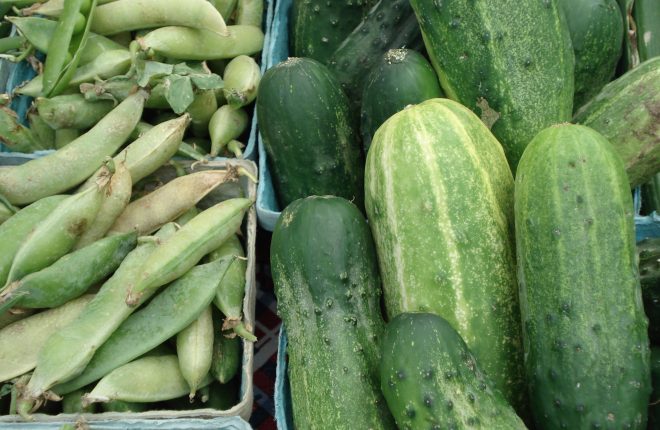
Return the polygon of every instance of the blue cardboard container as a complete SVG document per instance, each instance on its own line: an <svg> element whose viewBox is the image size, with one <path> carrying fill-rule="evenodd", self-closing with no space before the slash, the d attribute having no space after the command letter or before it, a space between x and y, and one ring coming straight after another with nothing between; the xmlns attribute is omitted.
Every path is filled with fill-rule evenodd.
<svg viewBox="0 0 660 430"><path fill-rule="evenodd" d="M0 93L10 93L17 87L35 77L36 73L29 64L25 61L18 64L14 64L6 60L0 60ZM270 31L272 27L274 4L275 0L264 0L266 8L265 10L263 27L265 36L264 41L264 47L261 53L260 65L262 74L264 73L267 67L268 50L267 48L270 44ZM249 160L256 161L257 157L257 121L256 110L252 117L249 136L246 146L243 152L243 158ZM32 98L27 96L14 97L10 106L18 115L23 124L27 125L26 118L27 112L32 102ZM7 149L0 143L0 152L7 152ZM223 160L229 158L221 157L215 157L215 161ZM15 34L15 27L11 34Z"/></svg>

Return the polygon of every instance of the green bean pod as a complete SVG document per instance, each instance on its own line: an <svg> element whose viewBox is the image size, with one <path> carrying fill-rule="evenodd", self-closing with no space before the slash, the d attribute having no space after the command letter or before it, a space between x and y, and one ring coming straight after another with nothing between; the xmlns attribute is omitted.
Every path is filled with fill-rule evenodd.
<svg viewBox="0 0 660 430"><path fill-rule="evenodd" d="M246 111L240 108L234 109L228 105L224 105L217 110L212 117L209 124L209 130L212 145L210 155L215 158L220 152L231 140L236 139L244 132L248 124L248 116Z"/></svg>
<svg viewBox="0 0 660 430"><path fill-rule="evenodd" d="M9 380L31 371L36 366L39 350L53 334L74 320L91 300L93 296L83 296L60 307L42 312L28 317L0 329L0 382Z"/></svg>
<svg viewBox="0 0 660 430"><path fill-rule="evenodd" d="M25 43L25 38L18 36L7 36L9 37L0 38L0 54L5 54L17 50L22 47Z"/></svg>
<svg viewBox="0 0 660 430"><path fill-rule="evenodd" d="M99 381L91 393L87 394L84 399L84 404L117 400L132 402L155 402L173 399L187 394L189 390L188 386L179 368L178 358L174 355L167 356L145 357L134 361L116 369ZM212 378L208 375L200 385L205 386L212 382Z"/></svg>
<svg viewBox="0 0 660 430"><path fill-rule="evenodd" d="M187 143L182 141L179 145L176 152L179 156L199 161L204 162L208 161L204 154L203 154L198 151L193 147ZM133 137L134 136L140 137L153 128L154 126L145 122L140 122L136 127L133 133Z"/></svg>
<svg viewBox="0 0 660 430"><path fill-rule="evenodd" d="M129 282L138 276L146 259L170 237L174 234L176 228L172 223L163 227L156 236L157 240L144 242L129 253L110 279L105 282L94 298L76 319L50 337L39 353L35 370L26 388L26 397L33 399L40 399L45 391L57 384L71 379L82 373L96 351L135 309L124 304ZM143 301L151 296L144 294Z"/></svg>
<svg viewBox="0 0 660 430"><path fill-rule="evenodd" d="M15 309L0 315L0 330L16 322L24 319L30 316L35 312L31 309Z"/></svg>
<svg viewBox="0 0 660 430"><path fill-rule="evenodd" d="M13 216L15 212L5 204L0 202L0 224L4 223L6 221Z"/></svg>
<svg viewBox="0 0 660 430"><path fill-rule="evenodd" d="M221 202L202 212L179 230L165 243L145 261L141 274L130 286L126 301L129 306L135 306L143 300L142 295L151 294L161 286L179 277L200 261L203 256L219 246L240 228L243 219L246 212L253 204L253 200L242 198L235 198Z"/></svg>
<svg viewBox="0 0 660 430"><path fill-rule="evenodd" d="M241 362L241 351L240 338L235 336L231 337L226 337L222 332L223 319L219 311L214 310L213 314L214 330L214 337L212 358L211 373L218 382L224 384L230 381L238 372Z"/></svg>
<svg viewBox="0 0 660 430"><path fill-rule="evenodd" d="M236 234L234 236L226 241L218 248L208 255L211 262L215 259L224 258L231 256L239 257L234 261L221 280L214 301L214 305L226 316L221 330L233 330L235 334L239 335L249 341L256 341L256 338L244 324L242 318L242 313L246 284L247 260L242 245Z"/></svg>
<svg viewBox="0 0 660 430"><path fill-rule="evenodd" d="M81 183L94 173L102 164L107 156L111 156L128 138L141 116L146 93L140 91L121 103L86 133L56 152L18 166L4 167L0 168L0 194L4 195L11 203L20 205L30 203L47 196L63 192Z"/></svg>
<svg viewBox="0 0 660 430"><path fill-rule="evenodd" d="M63 12L65 0L51 0L45 1L39 0L36 2L32 2L34 6L20 10L23 16L30 16L36 14L58 19ZM98 0L96 4L101 5L116 0ZM28 4L29 0L21 0L21 4ZM5 1L9 1L7 0L0 0L0 2Z"/></svg>
<svg viewBox="0 0 660 430"><path fill-rule="evenodd" d="M131 202L111 227L109 234L113 234L134 231L141 235L148 234L168 222L173 221L194 206L207 195L220 185L226 182L236 180L238 176L231 170L205 170L176 178L143 197Z"/></svg>
<svg viewBox="0 0 660 430"><path fill-rule="evenodd" d="M62 412L66 414L95 413L97 404L83 405L83 396L89 390L81 389L63 396L62 401Z"/></svg>
<svg viewBox="0 0 660 430"><path fill-rule="evenodd" d="M249 25L261 28L263 18L264 4L263 0L238 0L236 8L236 16L235 23L238 25Z"/></svg>
<svg viewBox="0 0 660 430"><path fill-rule="evenodd" d="M0 142L6 146L10 151L31 153L38 150L47 149L35 137L31 130L25 127L19 123L16 113L4 106L0 106Z"/></svg>
<svg viewBox="0 0 660 430"><path fill-rule="evenodd" d="M6 17L7 20L17 27L19 31L37 50L46 54L48 53L48 46L54 34L57 25L57 21L38 17L30 16L28 17ZM86 64L98 57L101 53L112 50L125 49L123 46L106 37L94 33L90 33L80 55L80 60L79 64Z"/></svg>
<svg viewBox="0 0 660 430"><path fill-rule="evenodd" d="M49 266L39 271L32 273L10 285L0 293L0 314L7 304L24 308L53 308L61 305L84 294L88 289L112 273L121 263L126 256L137 245L137 236L134 232L121 235L117 235L105 238L93 243L86 247L65 255Z"/></svg>
<svg viewBox="0 0 660 430"><path fill-rule="evenodd" d="M188 0L184 1L178 0L119 0L97 7L92 25L92 31L104 35L109 35L127 31L175 25L203 29L221 35L227 35L227 27L223 18L213 6L205 0Z"/></svg>
<svg viewBox="0 0 660 430"><path fill-rule="evenodd" d="M0 284L5 285L14 257L21 246L36 227L42 221L60 204L70 196L63 195L55 195L40 200L20 210L0 226L0 261Z"/></svg>
<svg viewBox="0 0 660 430"><path fill-rule="evenodd" d="M211 303L218 284L218 277L225 272L232 259L224 259L195 267L174 282L153 298L145 307L129 317L124 323L119 326L97 351L82 373L77 377L53 388L56 393L65 394L100 379L115 369L148 352L190 325Z"/></svg>
<svg viewBox="0 0 660 430"><path fill-rule="evenodd" d="M125 165L124 161L114 163L115 167L115 171L105 192L102 204L97 216L94 221L90 226L83 234L75 245L75 249L83 248L91 244L104 237L107 232L127 206L130 200L132 191L132 181L130 172Z"/></svg>
<svg viewBox="0 0 660 430"><path fill-rule="evenodd" d="M108 178L100 178L98 186L70 196L53 210L35 229L26 239L16 253L7 277L7 284L19 280L29 274L47 267L66 254L71 250L79 238L91 224L97 215L103 201L103 195L108 183Z"/></svg>
<svg viewBox="0 0 660 430"><path fill-rule="evenodd" d="M102 53L92 61L77 68L68 83L70 89L74 89L81 84L93 81L97 79L107 79L117 75L121 75L127 72L130 67L132 58L130 52L124 49L106 51ZM39 97L43 92L43 75L39 75L23 86L17 89L16 93L33 97Z"/></svg>
<svg viewBox="0 0 660 430"><path fill-rule="evenodd" d="M192 132L195 136L202 137L208 136L208 125L211 118L218 108L214 90L205 90L197 93L194 100L188 108L187 111L191 117L191 128Z"/></svg>
<svg viewBox="0 0 660 430"><path fill-rule="evenodd" d="M214 6L220 13L227 22L230 19L236 8L237 0L215 0L211 2Z"/></svg>
<svg viewBox="0 0 660 430"><path fill-rule="evenodd" d="M212 313L212 308L208 305L196 320L177 334L176 341L180 370L190 389L189 397L191 400L195 398L197 389L210 372L213 354L214 336Z"/></svg>
<svg viewBox="0 0 660 430"><path fill-rule="evenodd" d="M54 136L55 138L54 144L56 149L60 149L71 143L78 138L79 138L81 133L80 130L73 128L63 128L61 129L55 130Z"/></svg>
<svg viewBox="0 0 660 430"><path fill-rule="evenodd" d="M81 52L87 40L93 20L91 15L96 7L97 0L69 0L64 3L64 9L58 20L57 26L48 45L48 54L45 61L42 75L43 79L42 90L43 95L50 97L61 93L66 87L73 76L80 62ZM79 29L77 23L81 16L84 21L83 28Z"/></svg>
<svg viewBox="0 0 660 430"><path fill-rule="evenodd" d="M56 146L55 131L36 113L32 112L28 112L27 116L30 130L31 130L34 137L40 144L42 146L48 149L54 149Z"/></svg>
<svg viewBox="0 0 660 430"><path fill-rule="evenodd" d="M192 207L182 215L175 220L175 223L182 225L187 223L200 213L200 210L196 207Z"/></svg>
<svg viewBox="0 0 660 430"><path fill-rule="evenodd" d="M256 98L261 76L260 67L252 57L241 55L231 60L226 67L223 75L224 85L223 91L225 98L230 106L234 108L239 108L247 105L253 102Z"/></svg>
<svg viewBox="0 0 660 430"><path fill-rule="evenodd" d="M239 55L252 55L261 51L264 43L264 35L261 29L253 26L245 25L241 26L236 25L227 27L228 35L224 36L212 32L177 26L162 27L151 32L141 38L137 39L143 51L152 51L156 54L169 58L181 60L195 60L199 61L227 59L233 58Z"/></svg>
<svg viewBox="0 0 660 430"><path fill-rule="evenodd" d="M84 96L79 94L57 96L49 99L41 97L36 99L35 104L37 110L41 118L53 129L87 129L92 127L113 109L114 105L113 101L107 100L92 102L85 100Z"/></svg>
<svg viewBox="0 0 660 430"><path fill-rule="evenodd" d="M122 401L118 400L115 400L100 404L103 412L120 412L124 413L129 412L133 413L146 411L149 405L145 403L129 402Z"/></svg>

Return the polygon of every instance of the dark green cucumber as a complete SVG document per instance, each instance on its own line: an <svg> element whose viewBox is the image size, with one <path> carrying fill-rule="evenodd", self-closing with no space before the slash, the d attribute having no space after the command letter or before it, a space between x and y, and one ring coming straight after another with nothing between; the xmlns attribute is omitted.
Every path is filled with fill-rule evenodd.
<svg viewBox="0 0 660 430"><path fill-rule="evenodd" d="M619 6L615 0L560 0L558 3L566 17L570 31L575 58L575 92L573 108L576 110L600 91L604 85L608 83L614 75L621 53L623 37L623 22Z"/></svg>
<svg viewBox="0 0 660 430"><path fill-rule="evenodd" d="M291 12L291 46L292 56L312 58L325 64L335 50L360 22L365 11L366 4L365 0L294 0Z"/></svg>
<svg viewBox="0 0 660 430"><path fill-rule="evenodd" d="M380 0L369 12L365 18L334 52L328 64L330 69L338 79L344 91L348 96L354 112L358 113L363 84L367 75L383 54L390 49L409 47L420 35L418 22L408 0Z"/></svg>
<svg viewBox="0 0 660 430"><path fill-rule="evenodd" d="M231 337L226 337L223 331L223 316L217 308L213 310L214 337L213 348L212 363L210 372L219 383L223 384L229 382L238 372L241 366L241 338L235 334Z"/></svg>
<svg viewBox="0 0 660 430"><path fill-rule="evenodd" d="M417 430L456 428L479 428L497 430L527 429L499 391L494 389L460 335L444 318L431 313L404 313L398 315L387 325L381 347L380 377L382 391L399 428Z"/></svg>
<svg viewBox="0 0 660 430"><path fill-rule="evenodd" d="M441 97L442 93L436 74L432 67L422 55L415 51L407 49L393 49L386 52L378 61L367 77L362 94L361 115L361 130L363 145L367 151L373 136L378 128L391 116L409 105L421 103L423 101L433 98Z"/></svg>
<svg viewBox="0 0 660 430"><path fill-rule="evenodd" d="M529 145L519 165L515 193L515 214L518 266L526 368L533 414L540 429L644 429L650 392L649 347L646 318L643 310L636 256L632 200L623 164L605 138L587 127L566 124L548 128L537 135Z"/></svg>
<svg viewBox="0 0 660 430"><path fill-rule="evenodd" d="M654 175L651 180L644 184L641 189L642 195L642 199L641 213L648 215L655 211L660 215L660 172Z"/></svg>
<svg viewBox="0 0 660 430"><path fill-rule="evenodd" d="M624 163L631 187L647 182L660 170L660 56L645 62L608 84L589 102L577 111L572 121L592 128L601 134L612 144Z"/></svg>
<svg viewBox="0 0 660 430"><path fill-rule="evenodd" d="M279 218L272 237L270 256L279 314L288 333L288 370L294 423L298 429L391 429L395 428L379 387L379 342L385 325L380 312L380 281L375 251L368 225L357 207L344 199L332 196L320 197L315 196L296 201L287 207Z"/></svg>
<svg viewBox="0 0 660 430"><path fill-rule="evenodd" d="M477 113L488 126L503 146L513 173L526 146L536 133L553 124L569 121L572 115L574 87L574 59L568 27L555 0L485 0L481 1L459 0L410 0L419 21L426 47L446 95Z"/></svg>
<svg viewBox="0 0 660 430"><path fill-rule="evenodd" d="M648 429L652 430L656 430L660 428L660 348L654 346L651 350L651 372L653 391L651 397L648 415L648 420L649 424Z"/></svg>
<svg viewBox="0 0 660 430"><path fill-rule="evenodd" d="M638 243L637 248L639 259L639 269L643 300L645 313L649 320L649 336L652 344L660 344L660 238L648 238Z"/></svg>
<svg viewBox="0 0 660 430"><path fill-rule="evenodd" d="M660 5L657 0L636 0L634 3L633 13L637 32L637 45L639 53L640 61L646 61L646 60L660 55Z"/></svg>
<svg viewBox="0 0 660 430"><path fill-rule="evenodd" d="M261 81L256 107L260 123L260 130L281 208L297 199L313 195L334 195L352 200L361 208L363 204L363 159L356 126L350 119L348 100L336 80L325 66L315 60L304 58L291 58L266 71Z"/></svg>

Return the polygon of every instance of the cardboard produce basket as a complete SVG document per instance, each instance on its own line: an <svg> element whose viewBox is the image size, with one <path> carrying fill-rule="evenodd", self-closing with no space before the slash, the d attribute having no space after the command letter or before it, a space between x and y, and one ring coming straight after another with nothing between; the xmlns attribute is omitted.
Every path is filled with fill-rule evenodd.
<svg viewBox="0 0 660 430"><path fill-rule="evenodd" d="M252 412L253 398L253 369L254 347L252 342L242 341L242 365L240 373L240 387L239 402L228 410L203 409L187 410L154 410L137 413L118 413L114 412L87 414L62 414L56 415L34 414L35 422L26 422L19 416L0 416L0 429L58 429L65 423L74 424L79 421L85 422L90 430L139 429L175 429L198 430L213 429L242 430L251 428L247 422ZM255 248L257 224L256 211L254 204L247 213L241 228L243 245L248 259L246 275L245 296L243 303L243 315L246 325L254 327L256 292L255 267ZM197 206L203 209L228 198L243 196L256 200L256 184L244 176L238 182L222 184L202 200ZM178 161L187 172L203 170L226 170L229 165L244 168L253 175L257 176L257 169L254 162L247 160L222 160L201 164L194 164L189 161ZM0 158L0 166L20 164L37 157L41 154L23 154L1 153ZM148 183L166 182L176 177L174 167L165 166L144 180Z"/></svg>

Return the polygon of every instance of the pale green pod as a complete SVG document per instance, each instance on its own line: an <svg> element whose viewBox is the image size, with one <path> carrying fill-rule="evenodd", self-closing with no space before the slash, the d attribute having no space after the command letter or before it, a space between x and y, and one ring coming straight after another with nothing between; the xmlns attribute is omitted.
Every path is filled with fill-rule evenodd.
<svg viewBox="0 0 660 430"><path fill-rule="evenodd" d="M176 178L143 197L133 201L128 205L111 227L109 234L114 234L135 231L142 235L150 233L166 223L173 221L193 207L208 194L223 183L238 179L232 170L204 170Z"/></svg>
<svg viewBox="0 0 660 430"><path fill-rule="evenodd" d="M84 96L80 94L73 94L71 95L64 95L47 98L40 97L36 99L34 103L41 118L53 129L86 129L90 128L112 110L114 106L113 102L109 100L105 100L93 102L85 100Z"/></svg>
<svg viewBox="0 0 660 430"><path fill-rule="evenodd" d="M182 225L187 223L200 213L200 210L196 207L192 207L182 215L175 220L175 223Z"/></svg>
<svg viewBox="0 0 660 430"><path fill-rule="evenodd" d="M215 158L220 152L231 140L236 139L245 131L249 119L247 113L242 108L235 109L228 105L224 105L217 110L212 117L209 124L209 130L212 146L210 155Z"/></svg>
<svg viewBox="0 0 660 430"><path fill-rule="evenodd" d="M237 0L235 24L239 25L249 25L261 28L262 24L264 8L264 0Z"/></svg>
<svg viewBox="0 0 660 430"><path fill-rule="evenodd" d="M61 149L75 140L80 136L80 130L71 128L63 128L61 129L55 130L54 136L55 138L54 143L55 149Z"/></svg>
<svg viewBox="0 0 660 430"><path fill-rule="evenodd" d="M219 279L229 266L233 259L229 258L197 266L166 287L163 292L155 296L144 308L139 310L120 325L105 342L101 345L80 375L53 388L54 392L60 395L76 390L101 378L117 368L149 352L177 334L197 319L204 309L210 307Z"/></svg>
<svg viewBox="0 0 660 430"><path fill-rule="evenodd" d="M179 361L179 366L183 376L190 388L190 392L189 396L191 400L195 397L197 389L210 372L213 353L214 332L211 307L207 307L196 320L178 334L176 338L177 354Z"/></svg>
<svg viewBox="0 0 660 430"><path fill-rule="evenodd" d="M20 279L24 276L42 269L48 266L70 251L83 233L87 230L96 217L103 201L103 195L109 181L109 177L100 177L97 186L71 196L59 205L42 221L28 237L16 253L7 277L7 284Z"/></svg>
<svg viewBox="0 0 660 430"><path fill-rule="evenodd" d="M176 228L173 224L168 224L161 229L154 240L143 242L128 255L111 278L105 282L94 298L78 317L68 325L51 336L40 351L35 370L27 386L26 395L33 399L40 399L44 392L59 383L72 379L83 371L96 351L116 329L135 309L124 304L129 283L138 276L145 261L165 241L173 235ZM149 293L142 297L143 301L149 298Z"/></svg>
<svg viewBox="0 0 660 430"><path fill-rule="evenodd" d="M103 201L96 218L91 225L83 234L75 245L75 249L80 249L104 237L116 220L124 210L130 201L132 190L132 182L131 175L124 162L120 161L115 163L115 171L112 176L103 196Z"/></svg>
<svg viewBox="0 0 660 430"><path fill-rule="evenodd" d="M211 3L213 3L215 7L221 14L227 23L234 12L235 8L236 8L237 0L215 0Z"/></svg>
<svg viewBox="0 0 660 430"><path fill-rule="evenodd" d="M88 391L81 389L63 396L62 401L62 412L66 414L95 413L97 404L94 404L83 406L83 397Z"/></svg>
<svg viewBox="0 0 660 430"><path fill-rule="evenodd" d="M110 35L128 31L175 25L202 29L222 35L227 34L227 27L223 18L217 10L207 0L188 0L184 1L178 0L116 0L105 5L99 6L96 9L91 29L96 33L104 35Z"/></svg>
<svg viewBox="0 0 660 430"><path fill-rule="evenodd" d="M4 195L11 203L20 205L33 202L41 198L66 191L86 180L102 165L106 157L110 156L124 143L135 127L141 116L146 93L139 91L122 102L85 134L56 152L20 165L0 168L0 194Z"/></svg>
<svg viewBox="0 0 660 430"><path fill-rule="evenodd" d="M166 356L154 356L141 358L125 365L115 370L100 380L92 392L85 396L84 403L106 402L114 400L120 400L130 402L155 402L172 399L183 396L189 392L189 388L179 368L179 363L176 355L168 355ZM208 375L199 386L206 386L212 382L212 376Z"/></svg>
<svg viewBox="0 0 660 430"><path fill-rule="evenodd" d="M39 350L53 334L72 321L81 313L83 309L91 300L93 296L87 295L74 300L62 306L33 315L11 324L0 330L0 382L9 380L29 372L36 366Z"/></svg>
<svg viewBox="0 0 660 430"><path fill-rule="evenodd" d="M181 60L199 60L197 61L228 59L241 55L252 55L261 51L264 43L264 35L261 29L254 26L247 25L239 26L227 26L228 35L224 36L207 31L183 27L172 26L159 28L138 39L141 49L147 51L152 51L157 54L169 58Z"/></svg>
<svg viewBox="0 0 660 430"><path fill-rule="evenodd" d="M16 113L7 107L0 106L0 143L4 144L10 151L17 152L32 152L38 150L46 149L36 137L32 130L22 125L18 120Z"/></svg>
<svg viewBox="0 0 660 430"><path fill-rule="evenodd" d="M187 110L191 117L191 128L194 135L200 137L206 137L209 133L208 126L211 118L218 108L218 106L214 90L205 90L199 92Z"/></svg>
<svg viewBox="0 0 660 430"><path fill-rule="evenodd" d="M16 322L24 319L28 317L34 313L34 310L30 309L21 309L17 312L8 312L0 315L0 330Z"/></svg>
<svg viewBox="0 0 660 430"><path fill-rule="evenodd" d="M223 92L228 103L231 107L236 108L245 106L253 102L257 96L257 92L261 77L261 71L259 66L253 58L245 55L241 55L231 60L225 69L223 78L224 82Z"/></svg>
<svg viewBox="0 0 660 430"><path fill-rule="evenodd" d="M0 226L0 255L0 284L5 285L10 268L17 251L25 240L41 221L45 219L58 205L69 197L65 195L54 195L40 200L22 209Z"/></svg>
<svg viewBox="0 0 660 430"><path fill-rule="evenodd" d="M14 212L8 207L3 203L0 203L0 224L4 223L6 221L12 216L14 215Z"/></svg>
<svg viewBox="0 0 660 430"><path fill-rule="evenodd" d="M31 130L34 137L42 147L49 149L53 149L56 147L55 136L55 131L36 113L32 112L28 112L27 116L30 130Z"/></svg>
<svg viewBox="0 0 660 430"><path fill-rule="evenodd" d="M233 234L239 230L245 214L254 202L250 199L240 198L233 198L217 204L203 211L177 232L145 261L140 275L129 288L129 293L126 298L126 303L130 306L134 306L140 303L144 294L151 294L161 286L177 278L199 262L202 257L218 247Z"/></svg>

